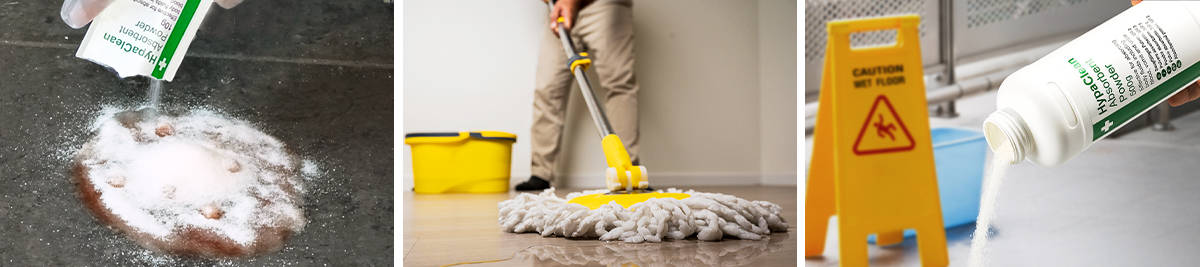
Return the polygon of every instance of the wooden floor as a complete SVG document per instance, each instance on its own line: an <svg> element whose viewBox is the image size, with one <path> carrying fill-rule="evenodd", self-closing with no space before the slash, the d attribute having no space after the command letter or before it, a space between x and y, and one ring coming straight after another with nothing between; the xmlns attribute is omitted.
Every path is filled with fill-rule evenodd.
<svg viewBox="0 0 1200 267"><path fill-rule="evenodd" d="M782 206L784 219L789 223L789 232L776 233L761 241L729 239L717 242L706 242L693 239L654 243L632 244L591 240L573 240L561 238L544 238L536 234L516 234L503 232L498 225L498 202L512 197L517 193L489 194L451 194L433 195L415 194L410 191L404 193L404 234L403 261L408 266L435 266L466 262L489 261L475 266L547 265L623 266L630 263L642 266L670 265L675 266L782 266L797 265L796 187L694 187L695 191L725 193L751 200L767 200ZM559 196L579 190L559 189Z"/></svg>

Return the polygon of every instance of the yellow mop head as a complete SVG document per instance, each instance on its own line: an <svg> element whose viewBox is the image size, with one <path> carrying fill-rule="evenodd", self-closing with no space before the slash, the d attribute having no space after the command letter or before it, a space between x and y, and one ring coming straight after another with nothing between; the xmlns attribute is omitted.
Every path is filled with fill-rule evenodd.
<svg viewBox="0 0 1200 267"><path fill-rule="evenodd" d="M613 202L627 208L631 207L632 205L646 201L652 198L665 198L684 199L690 197L690 195L683 193L647 192L649 193L601 193L585 195L572 198L567 203L579 204L594 210L606 204Z"/></svg>

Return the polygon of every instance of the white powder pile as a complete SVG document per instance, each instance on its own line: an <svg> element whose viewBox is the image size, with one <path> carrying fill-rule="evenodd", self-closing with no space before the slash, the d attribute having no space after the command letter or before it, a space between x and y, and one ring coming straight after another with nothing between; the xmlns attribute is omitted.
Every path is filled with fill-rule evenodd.
<svg viewBox="0 0 1200 267"><path fill-rule="evenodd" d="M996 199L1004 178L1005 174L1013 159L1012 150L1009 146L999 146L994 153L992 161L986 174L982 193L979 213L976 222L976 227L972 237L970 252L968 260L968 266L984 266L989 229L996 214Z"/></svg>
<svg viewBox="0 0 1200 267"><path fill-rule="evenodd" d="M538 194L523 193L512 199L499 202L499 223L505 231L515 233L536 232L544 236L558 236L576 238L597 238L601 240L619 240L632 243L649 242L661 242L666 238L680 240L692 236L705 241L720 240L725 236L736 237L740 239L758 240L774 232L786 232L788 225L780 216L781 208L776 204L764 201L751 201L724 194L695 192L690 190L685 192L691 196L682 200L671 198L657 198L632 205L628 209L612 202L592 211L581 204L567 203L568 199L584 195L608 192L604 190L598 190L570 193L565 199L557 197L552 188ZM665 191L672 193L685 193L680 190L672 188Z"/></svg>
<svg viewBox="0 0 1200 267"><path fill-rule="evenodd" d="M229 119L208 111L195 111L180 117L159 116L148 110L123 112L115 108L106 108L93 124L94 139L80 150L78 158L94 191L100 194L99 202L112 214L134 230L164 242L177 238L178 231L185 229L208 230L241 246L251 246L258 237L261 228L282 228L297 232L303 229L305 220L300 206L304 189L301 183L299 169L316 172L316 165L303 166L285 150L283 143L243 121Z"/></svg>

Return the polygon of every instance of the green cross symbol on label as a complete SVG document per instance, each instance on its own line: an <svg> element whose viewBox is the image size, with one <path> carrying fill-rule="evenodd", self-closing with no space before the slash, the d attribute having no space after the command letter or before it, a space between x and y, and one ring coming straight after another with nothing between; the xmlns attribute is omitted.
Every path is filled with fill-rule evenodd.
<svg viewBox="0 0 1200 267"><path fill-rule="evenodd" d="M1102 132L1108 132L1113 124L1114 123L1110 120L1106 120L1104 123L1104 125L1101 129Z"/></svg>
<svg viewBox="0 0 1200 267"><path fill-rule="evenodd" d="M158 68L166 70L164 69L166 69L169 62L169 58L167 57L161 57L157 65L158 65Z"/></svg>

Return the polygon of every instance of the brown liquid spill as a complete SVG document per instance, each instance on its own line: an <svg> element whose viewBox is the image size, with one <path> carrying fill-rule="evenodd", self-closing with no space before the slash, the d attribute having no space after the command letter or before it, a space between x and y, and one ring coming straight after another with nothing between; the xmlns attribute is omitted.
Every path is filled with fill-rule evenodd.
<svg viewBox="0 0 1200 267"><path fill-rule="evenodd" d="M279 251L294 232L290 228L279 226L261 226L255 228L256 238L250 245L242 245L209 229L191 228L177 228L167 238L158 238L150 234L139 231L117 216L101 202L102 193L97 191L88 174L90 170L84 163L92 153L91 149L95 140L84 145L75 156L71 171L71 176L80 199L89 212L95 216L100 223L125 234L140 245L151 250L181 256L209 258L241 258ZM147 111L146 110L117 113L117 119L127 128L134 129L137 120L141 120ZM301 199L298 188L286 179L279 179L275 182L294 200ZM291 176L299 175L296 171L300 166L276 166L272 165L265 168ZM251 195L259 201L258 208L273 203L257 195ZM288 150L288 154L297 165L300 160ZM217 133L205 133L215 141L219 137ZM103 159L90 159L100 164L108 163ZM135 137L140 142L149 141Z"/></svg>

